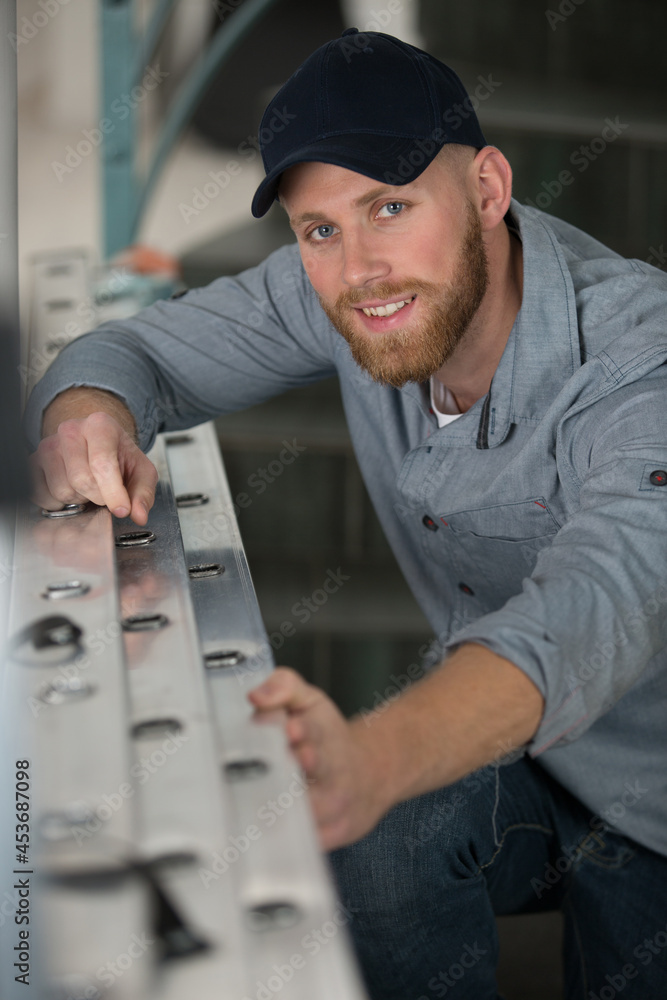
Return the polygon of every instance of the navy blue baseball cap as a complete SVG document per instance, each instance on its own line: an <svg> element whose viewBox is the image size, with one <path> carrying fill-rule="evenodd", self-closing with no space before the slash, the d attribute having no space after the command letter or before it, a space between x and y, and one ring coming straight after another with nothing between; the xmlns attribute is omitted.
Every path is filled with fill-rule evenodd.
<svg viewBox="0 0 667 1000"><path fill-rule="evenodd" d="M305 161L327 162L357 172L383 183L398 185L410 182L422 173L446 143L455 143L480 149L487 145L469 97L460 79L449 67L422 50L388 34L351 29L317 49L279 90L265 111L259 131L259 142L266 174L252 201L252 213L257 219L267 212L277 195L281 174L288 168Z"/></svg>

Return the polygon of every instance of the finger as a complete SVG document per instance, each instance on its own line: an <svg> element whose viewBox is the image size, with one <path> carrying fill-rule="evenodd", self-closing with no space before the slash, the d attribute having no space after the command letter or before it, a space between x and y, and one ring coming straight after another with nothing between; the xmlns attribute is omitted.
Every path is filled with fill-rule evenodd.
<svg viewBox="0 0 667 1000"><path fill-rule="evenodd" d="M312 744L303 743L291 749L300 767L311 785L322 777L321 768L320 755L317 750Z"/></svg>
<svg viewBox="0 0 667 1000"><path fill-rule="evenodd" d="M46 446L33 455L30 459L33 482L32 497L35 503L47 510L59 510L67 503L80 502L88 498L80 496L69 482L62 456L56 448Z"/></svg>
<svg viewBox="0 0 667 1000"><path fill-rule="evenodd" d="M155 501L155 490L158 478L157 470L153 464L136 446L132 445L133 449L137 452L127 464L128 471L125 476L126 486L131 505L131 515L133 522L143 526L147 521L149 512Z"/></svg>
<svg viewBox="0 0 667 1000"><path fill-rule="evenodd" d="M116 517L127 517L132 507L129 495L124 483L119 460L119 452L121 448L123 435L127 437L118 424L106 415L107 414L92 414L87 418L85 431L88 444L88 461L90 469L100 493L101 501Z"/></svg>
<svg viewBox="0 0 667 1000"><path fill-rule="evenodd" d="M249 699L260 711L281 707L290 712L303 711L313 706L324 697L323 693L318 689L307 683L296 671L286 667L280 667L275 669L269 678L248 694Z"/></svg>
<svg viewBox="0 0 667 1000"><path fill-rule="evenodd" d="M288 718L285 729L290 747L294 749L300 744L304 742L307 738L307 730L305 720L303 715L293 715Z"/></svg>
<svg viewBox="0 0 667 1000"><path fill-rule="evenodd" d="M307 746L313 748L318 755L325 741L328 730L320 725L317 720L312 717L312 713L299 713L288 717L285 728L290 748L295 752Z"/></svg>
<svg viewBox="0 0 667 1000"><path fill-rule="evenodd" d="M48 488L44 471L41 463L40 458L36 453L29 457L29 463L31 479L31 500L37 505L46 509L55 509L62 505L55 501Z"/></svg>
<svg viewBox="0 0 667 1000"><path fill-rule="evenodd" d="M89 500L99 505L105 505L102 495L90 466L89 457L88 443L83 433L79 422L71 421L62 424L58 436L67 482L70 489L75 491L77 496L82 499Z"/></svg>

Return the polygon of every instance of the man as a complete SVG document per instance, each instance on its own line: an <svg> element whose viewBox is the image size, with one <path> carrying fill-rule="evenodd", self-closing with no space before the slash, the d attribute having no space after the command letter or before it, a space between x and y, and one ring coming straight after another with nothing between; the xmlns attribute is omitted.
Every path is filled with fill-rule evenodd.
<svg viewBox="0 0 667 1000"><path fill-rule="evenodd" d="M36 440L44 408L43 439L35 455L37 501L48 508L87 498L143 525L152 502L156 474L143 453L157 430L181 428L338 372L352 436L367 486L403 571L447 652L442 664L388 707L348 723L324 694L283 668L250 695L258 711L286 708L289 740L308 777L322 844L332 857L343 900L355 915L352 930L372 998L495 997L495 913L564 909L567 997L658 997L667 940L665 745L667 561L666 280L652 267L623 259L573 227L511 202L511 167L499 150L487 145L472 111L465 120L448 112L467 98L458 77L432 57L386 35L348 33L315 52L272 100L265 121L278 109L287 123L262 150L267 174L254 197L253 212L262 216L277 195L290 218L299 246L283 248L254 269L98 330L66 349L33 393L28 423Z"/></svg>

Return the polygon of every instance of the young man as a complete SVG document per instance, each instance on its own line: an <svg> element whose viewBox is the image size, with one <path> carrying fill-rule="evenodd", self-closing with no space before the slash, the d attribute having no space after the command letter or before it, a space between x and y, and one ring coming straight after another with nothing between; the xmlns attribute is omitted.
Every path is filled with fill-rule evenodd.
<svg viewBox="0 0 667 1000"><path fill-rule="evenodd" d="M495 914L560 907L566 912L567 997L659 996L667 937L666 653L667 563L666 277L646 264L624 260L575 228L511 201L511 170L502 153L486 144L474 114L453 116L450 109L468 99L457 76L435 59L387 35L348 33L314 53L274 98L264 117L285 123L262 151L267 174L252 203L259 217L278 196L297 236L298 247L284 247L255 269L95 331L66 349L34 392L28 420L36 440L44 409L43 439L35 455L37 501L48 508L87 498L144 524L152 502L155 472L143 453L158 430L179 428L258 402L292 386L338 373L351 432L368 489L403 571L446 651L443 663L383 711L348 723L324 694L282 668L250 696L259 711L285 707L290 743L311 781L311 797L323 847L330 851L372 998L495 997Z"/></svg>

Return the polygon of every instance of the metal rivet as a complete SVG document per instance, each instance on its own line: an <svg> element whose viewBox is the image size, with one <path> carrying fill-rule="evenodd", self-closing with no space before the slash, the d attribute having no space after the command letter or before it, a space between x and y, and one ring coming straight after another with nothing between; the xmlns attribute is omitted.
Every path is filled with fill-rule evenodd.
<svg viewBox="0 0 667 1000"><path fill-rule="evenodd" d="M75 304L73 300L69 299L54 299L45 303L46 308L51 311L58 311L73 308Z"/></svg>
<svg viewBox="0 0 667 1000"><path fill-rule="evenodd" d="M225 568L221 564L213 563L208 564L200 564L194 565L188 568L189 575L193 579L199 579L213 577L223 574Z"/></svg>
<svg viewBox="0 0 667 1000"><path fill-rule="evenodd" d="M176 501L177 507L182 508L195 507L203 505L209 502L209 496L203 493L198 493L185 493L177 495L175 499Z"/></svg>
<svg viewBox="0 0 667 1000"><path fill-rule="evenodd" d="M227 762L224 766L224 770L227 780L233 783L256 778L261 777L267 774L269 770L269 766L267 762L258 758L252 758L248 759Z"/></svg>
<svg viewBox="0 0 667 1000"><path fill-rule="evenodd" d="M82 596L89 592L90 588L88 584L78 581L67 581L48 584L45 590L41 595L44 599L58 599Z"/></svg>
<svg viewBox="0 0 667 1000"><path fill-rule="evenodd" d="M133 547L145 545L155 541L155 534L149 530L142 530L124 533L116 536L115 543L117 547Z"/></svg>
<svg viewBox="0 0 667 1000"><path fill-rule="evenodd" d="M244 654L239 651L233 650L222 650L204 653L204 660L205 666L209 669L220 669L232 667L237 665L245 660Z"/></svg>
<svg viewBox="0 0 667 1000"><path fill-rule="evenodd" d="M67 504L61 510L52 511L42 508L41 511L42 516L49 518L61 518L76 515L85 511L88 507L87 502L83 504Z"/></svg>
<svg viewBox="0 0 667 1000"><path fill-rule="evenodd" d="M159 870L163 867L167 867L171 868L176 867L191 866L200 862L198 855L191 851L184 850L156 856L140 863L138 867L150 870Z"/></svg>
<svg viewBox="0 0 667 1000"><path fill-rule="evenodd" d="M272 930L284 929L294 926L303 917L299 907L291 903L281 901L272 902L255 906L248 910L247 915L248 924L251 930L261 932Z"/></svg>
<svg viewBox="0 0 667 1000"><path fill-rule="evenodd" d="M179 733L184 729L183 724L177 719L173 717L167 717L148 720L137 724L132 729L131 734L134 739L155 739L162 738Z"/></svg>
<svg viewBox="0 0 667 1000"><path fill-rule="evenodd" d="M168 445L182 445L191 443L194 440L192 436L187 434L182 434L178 435L173 435L165 439L165 443Z"/></svg>
<svg viewBox="0 0 667 1000"><path fill-rule="evenodd" d="M96 818L93 812L85 802L73 802L64 807L61 811L56 811L44 814L40 822L40 832L45 839L51 841L62 841L75 837L75 828L86 824Z"/></svg>
<svg viewBox="0 0 667 1000"><path fill-rule="evenodd" d="M42 701L48 704L55 705L61 704L67 701L88 696L92 694L95 690L94 686L78 677L67 678L61 677L57 677L53 682L46 685L41 689L40 697Z"/></svg>
<svg viewBox="0 0 667 1000"><path fill-rule="evenodd" d="M83 634L81 628L68 618L61 615L50 615L33 622L20 631L12 640L10 648L12 658L17 662L40 666L55 666L63 664L73 658L81 649L80 641Z"/></svg>
<svg viewBox="0 0 667 1000"><path fill-rule="evenodd" d="M157 613L141 613L123 619L122 624L123 629L130 632L154 630L160 629L164 627L169 623L169 619L165 615Z"/></svg>
<svg viewBox="0 0 667 1000"><path fill-rule="evenodd" d="M81 635L81 631L77 626L70 622L62 622L64 623L51 626L44 632L43 641L41 646L64 646L77 643Z"/></svg>

